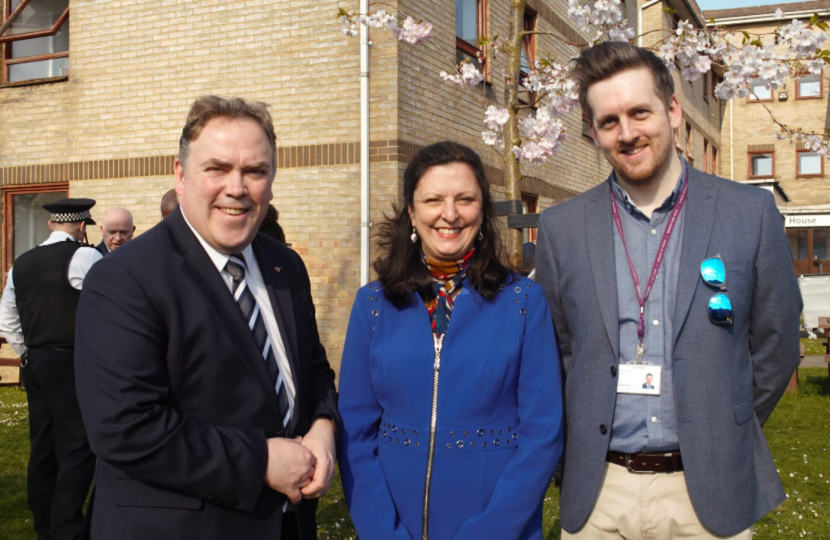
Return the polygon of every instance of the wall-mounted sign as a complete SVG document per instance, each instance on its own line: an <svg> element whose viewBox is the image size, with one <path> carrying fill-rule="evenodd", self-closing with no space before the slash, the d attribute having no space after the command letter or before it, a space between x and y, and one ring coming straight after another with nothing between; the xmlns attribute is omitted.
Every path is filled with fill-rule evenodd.
<svg viewBox="0 0 830 540"><path fill-rule="evenodd" d="M785 227L789 228L808 227L830 227L830 214L790 214L785 217Z"/></svg>

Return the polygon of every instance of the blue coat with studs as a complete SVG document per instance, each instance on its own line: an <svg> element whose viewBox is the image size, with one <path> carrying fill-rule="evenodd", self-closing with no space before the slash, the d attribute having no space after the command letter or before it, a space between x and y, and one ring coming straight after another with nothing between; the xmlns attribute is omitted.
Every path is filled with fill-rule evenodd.
<svg viewBox="0 0 830 540"><path fill-rule="evenodd" d="M492 303L467 286L459 292L443 346L438 380L435 448L429 497L428 530L430 538L542 539L542 501L562 451L562 401L559 358L550 314L541 288L530 280L512 275ZM377 281L359 289L348 326L339 383L343 431L340 469L347 502L360 539L421 538L433 395L434 349L430 320L425 305L416 294L406 308L396 308L385 297Z"/></svg>

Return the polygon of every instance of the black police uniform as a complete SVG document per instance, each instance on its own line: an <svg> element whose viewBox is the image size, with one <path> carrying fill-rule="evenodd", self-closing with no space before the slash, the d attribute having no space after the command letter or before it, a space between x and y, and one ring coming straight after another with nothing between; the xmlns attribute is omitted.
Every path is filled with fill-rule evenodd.
<svg viewBox="0 0 830 540"><path fill-rule="evenodd" d="M14 264L13 277L18 312L27 351L22 370L29 407L31 453L28 468L27 494L37 538L79 538L83 523L82 508L93 477L95 458L89 447L76 396L73 357L75 326L75 311L81 293L69 283L68 268L75 253L84 243L65 241L36 247L18 257ZM90 199L65 199L43 206L50 211L52 222L91 221L88 210L96 202Z"/></svg>

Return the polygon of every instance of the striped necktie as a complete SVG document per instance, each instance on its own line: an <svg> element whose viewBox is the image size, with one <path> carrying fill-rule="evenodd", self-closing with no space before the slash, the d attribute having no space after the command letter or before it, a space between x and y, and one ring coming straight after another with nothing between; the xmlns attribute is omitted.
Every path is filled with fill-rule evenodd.
<svg viewBox="0 0 830 540"><path fill-rule="evenodd" d="M244 317L262 354L276 392L282 416L283 427L287 429L292 410L287 388L282 374L278 366L270 339L266 330L264 318L260 312L259 306L246 282L244 259L241 254L229 256L225 269L232 278L232 291L234 298Z"/></svg>

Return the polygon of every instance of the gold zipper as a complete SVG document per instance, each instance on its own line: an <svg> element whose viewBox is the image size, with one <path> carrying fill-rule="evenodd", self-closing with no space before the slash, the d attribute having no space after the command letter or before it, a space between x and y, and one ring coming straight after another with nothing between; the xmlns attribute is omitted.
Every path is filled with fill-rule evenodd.
<svg viewBox="0 0 830 540"><path fill-rule="evenodd" d="M423 504L422 529L422 540L428 540L429 536L428 528L429 516L429 507L430 491L434 457L437 423L438 401L438 392L441 357L444 335L439 336L433 333L435 354L434 361L432 400L427 465L426 469Z"/></svg>

